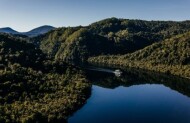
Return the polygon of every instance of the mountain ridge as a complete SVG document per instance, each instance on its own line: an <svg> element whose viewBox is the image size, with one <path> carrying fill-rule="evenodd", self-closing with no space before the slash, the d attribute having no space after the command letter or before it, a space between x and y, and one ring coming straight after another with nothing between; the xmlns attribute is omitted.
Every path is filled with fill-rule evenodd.
<svg viewBox="0 0 190 123"><path fill-rule="evenodd" d="M38 27L26 32L19 32L15 30L10 27L6 27L0 28L0 32L2 33L6 33L16 35L24 35L29 37L33 37L38 36L42 34L44 34L50 31L51 30L55 29L55 27L48 25L44 25L39 27Z"/></svg>
<svg viewBox="0 0 190 123"><path fill-rule="evenodd" d="M185 33L190 31L190 22L186 21L181 22L163 21L151 21L135 20L125 19L109 18L91 24L88 26L82 27L84 26L72 27L64 27L55 29L49 32L44 35L34 38L31 41L39 47L46 54L51 57L53 57L57 60L70 61L70 60L75 62L76 55L79 63L81 61L86 61L89 57L108 54L113 55L121 54L121 55L134 52L141 49L145 48L147 46L151 45L156 42L159 42L172 37L176 35ZM86 32L84 33L81 32Z"/></svg>
<svg viewBox="0 0 190 123"><path fill-rule="evenodd" d="M0 32L5 33L14 34L18 34L19 32L9 27L2 27L4 28L0 28Z"/></svg>

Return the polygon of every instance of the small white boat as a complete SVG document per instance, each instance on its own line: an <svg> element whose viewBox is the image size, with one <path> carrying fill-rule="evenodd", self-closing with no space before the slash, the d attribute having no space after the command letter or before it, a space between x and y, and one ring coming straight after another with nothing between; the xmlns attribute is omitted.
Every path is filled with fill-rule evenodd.
<svg viewBox="0 0 190 123"><path fill-rule="evenodd" d="M121 77L122 71L118 69L114 71L114 74L119 77L120 75Z"/></svg>

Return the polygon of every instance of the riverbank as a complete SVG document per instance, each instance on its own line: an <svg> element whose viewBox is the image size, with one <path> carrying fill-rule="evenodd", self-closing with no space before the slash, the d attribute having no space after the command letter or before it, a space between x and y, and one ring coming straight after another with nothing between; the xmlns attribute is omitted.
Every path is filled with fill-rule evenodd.
<svg viewBox="0 0 190 123"><path fill-rule="evenodd" d="M92 57L88 59L88 62L92 64L102 64L111 66L112 65L123 67L125 67L138 68L148 70L159 72L167 74L170 74L190 79L190 65L173 65L159 64L155 64L150 62L136 61L128 60L120 57L114 56L99 56L97 57Z"/></svg>

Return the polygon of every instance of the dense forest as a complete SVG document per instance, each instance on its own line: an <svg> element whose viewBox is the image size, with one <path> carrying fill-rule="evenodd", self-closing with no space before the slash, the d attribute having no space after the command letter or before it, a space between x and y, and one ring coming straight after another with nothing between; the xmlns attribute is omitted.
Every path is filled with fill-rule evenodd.
<svg viewBox="0 0 190 123"><path fill-rule="evenodd" d="M93 57L89 58L89 62L96 63L109 64L125 66L152 70L166 73L171 74L177 75L188 78L190 77L190 32L187 33L178 35L173 37L169 39L167 39L161 42L155 43L141 50L139 50L133 53L131 53L124 55L119 55L103 56Z"/></svg>
<svg viewBox="0 0 190 123"><path fill-rule="evenodd" d="M190 21L177 22L169 21L152 21L134 20L110 18L92 24L88 26L84 27L81 26L77 27L59 28L51 31L45 35L34 38L30 40L39 47L40 47L42 51L50 57L56 58L54 59L69 62L73 62L77 63L82 61L86 61L89 57L101 55L105 55L112 54L110 55L124 54L131 53L150 45L156 42L162 41L176 35L185 33L190 31Z"/></svg>
<svg viewBox="0 0 190 123"><path fill-rule="evenodd" d="M24 39L20 38L16 38L10 35L4 34L0 34L0 79L1 77L0 86L0 122L40 122L56 122L60 121L64 122L70 114L80 107L83 103L84 104L87 98L90 93L90 86L91 86L85 77L82 71L79 70L79 68L60 62L56 62L50 59L47 59L45 54L44 54L31 43L27 43Z"/></svg>

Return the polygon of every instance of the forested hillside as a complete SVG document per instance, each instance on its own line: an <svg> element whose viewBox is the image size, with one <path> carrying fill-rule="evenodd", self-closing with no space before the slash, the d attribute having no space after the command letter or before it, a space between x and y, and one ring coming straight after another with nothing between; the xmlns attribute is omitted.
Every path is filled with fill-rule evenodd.
<svg viewBox="0 0 190 123"><path fill-rule="evenodd" d="M175 65L185 65L190 64L190 32L183 34L173 37L162 42L156 43L143 49L129 55L126 55L125 58L131 60L139 60L149 62L147 61L152 62L156 64L160 64Z"/></svg>
<svg viewBox="0 0 190 123"><path fill-rule="evenodd" d="M180 76L189 78L190 76L190 32L184 34L178 35L169 39L167 39L161 42L155 43L143 49L130 54L118 56L102 56L91 58L89 60L90 62L108 64L112 64L126 66L134 67L152 70L157 71L174 74Z"/></svg>
<svg viewBox="0 0 190 123"><path fill-rule="evenodd" d="M173 36L184 33L190 31L190 21L177 22L169 21L152 21L134 20L110 18L92 24L88 26L84 27L77 27L59 28L52 31L42 36L37 37L32 39L31 40L41 48L44 53L58 60L77 62L86 61L88 57L100 55L105 54L105 55L110 54L124 54L131 53L150 45L156 42L162 41Z"/></svg>
<svg viewBox="0 0 190 123"><path fill-rule="evenodd" d="M20 38L16 38L10 35L4 34L0 34L0 94L0 123L8 122L6 123L19 122L56 122L60 121L64 122L70 114L80 107L83 103L84 104L90 92L90 85L81 71L77 68L73 66L60 62L56 62L50 59L47 59L45 54L44 54L32 44L28 43L24 40Z"/></svg>
<svg viewBox="0 0 190 123"><path fill-rule="evenodd" d="M108 41L108 39L104 37L94 34L90 33L87 28L79 27L73 28L69 27L71 28L59 28L54 31L52 31L45 35L40 37L34 38L31 41L40 47L44 53L45 53L51 58L55 58L55 60L70 62L74 62L77 63L82 61L86 61L89 56L96 56L100 54L107 54L111 52L112 43Z"/></svg>

